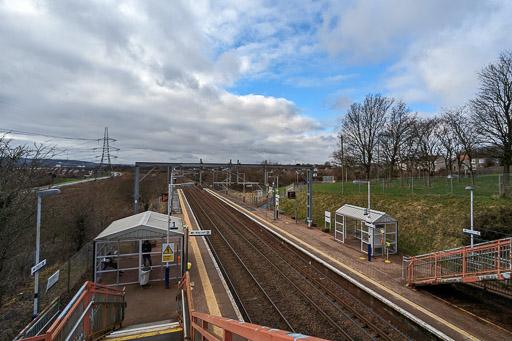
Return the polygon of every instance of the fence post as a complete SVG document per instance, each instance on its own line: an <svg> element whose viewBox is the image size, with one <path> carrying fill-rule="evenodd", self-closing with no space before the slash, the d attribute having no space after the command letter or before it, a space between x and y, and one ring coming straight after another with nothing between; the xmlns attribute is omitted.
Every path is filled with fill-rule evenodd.
<svg viewBox="0 0 512 341"><path fill-rule="evenodd" d="M87 243L86 246L86 269L89 269L89 247L90 243Z"/></svg>
<svg viewBox="0 0 512 341"><path fill-rule="evenodd" d="M69 294L70 290L70 285L71 269L71 258L72 257L68 258L68 268L67 285L67 291Z"/></svg>

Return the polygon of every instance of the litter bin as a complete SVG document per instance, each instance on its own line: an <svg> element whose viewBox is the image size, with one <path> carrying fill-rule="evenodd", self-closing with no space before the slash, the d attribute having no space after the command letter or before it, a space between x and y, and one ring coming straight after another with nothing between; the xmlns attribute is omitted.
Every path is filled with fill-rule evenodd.
<svg viewBox="0 0 512 341"><path fill-rule="evenodd" d="M140 285L143 286L147 285L148 281L149 283L149 279L151 268L152 267L145 267L141 269L140 276Z"/></svg>

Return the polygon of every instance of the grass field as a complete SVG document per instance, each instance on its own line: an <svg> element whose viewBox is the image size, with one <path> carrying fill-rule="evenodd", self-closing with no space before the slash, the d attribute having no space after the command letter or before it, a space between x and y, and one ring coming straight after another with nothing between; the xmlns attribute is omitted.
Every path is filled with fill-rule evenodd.
<svg viewBox="0 0 512 341"><path fill-rule="evenodd" d="M467 238L461 229L470 227L470 191L463 189L470 184L470 179L463 178L460 183L454 179L454 194L450 195L450 183L443 179L434 179L431 188L426 187L422 180L415 179L414 194L404 181L403 188L398 180L385 185L382 192L382 181L371 181L371 207L376 210L383 211L399 220L399 249L401 253L413 255L462 246L467 243ZM334 214L337 209L345 204L367 207L367 184L362 184L360 190L358 185L351 183L345 183L345 192L341 195L341 183L332 184L314 184L313 189L313 219L320 226L324 225L324 211L331 211L334 226ZM498 177L484 176L476 179L474 195L475 229L493 230L492 220L487 217L503 217L502 211L512 210L512 199L498 198ZM298 196L299 206L299 219L304 219L306 215L306 194L303 190ZM284 198L280 203L280 208L290 215L294 216L295 202ZM478 226L477 223L482 216L486 216L487 226ZM512 234L512 226L506 222L509 226ZM484 240L474 239L478 243Z"/></svg>
<svg viewBox="0 0 512 341"><path fill-rule="evenodd" d="M65 183L66 183L74 182L79 181L84 179L72 178L56 178L53 183L55 185Z"/></svg>
<svg viewBox="0 0 512 341"><path fill-rule="evenodd" d="M427 184L426 179L403 179L402 181L396 179L389 182L385 180L371 180L371 193L385 193L395 195L408 195L412 194L423 195L429 194L440 195L451 195L451 188L453 183L453 195L458 196L469 196L469 191L464 188L471 185L471 177L465 177L450 179L443 177L431 177L430 188ZM485 196L490 197L499 195L500 178L499 175L483 175L475 178L474 193L475 196ZM317 191L333 193L341 193L341 183L333 183L331 184L314 184L313 189ZM348 181L344 185L344 193L351 194L362 193L367 191L367 184L358 185Z"/></svg>

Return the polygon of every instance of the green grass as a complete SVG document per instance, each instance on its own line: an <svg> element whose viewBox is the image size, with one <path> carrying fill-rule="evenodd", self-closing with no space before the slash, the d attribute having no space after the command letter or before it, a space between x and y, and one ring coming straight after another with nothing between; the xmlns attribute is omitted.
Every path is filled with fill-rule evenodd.
<svg viewBox="0 0 512 341"><path fill-rule="evenodd" d="M74 182L79 181L84 179L72 178L56 178L53 183L54 185L58 184Z"/></svg>
<svg viewBox="0 0 512 341"><path fill-rule="evenodd" d="M382 181L371 181L371 203L372 209L383 211L398 219L399 237L399 251L405 254L414 255L457 247L464 245L467 241L461 229L470 227L470 191L463 189L470 184L470 179L463 178L460 183L454 181L454 194L450 195L450 188L445 179L435 179L431 188L426 187L423 182L416 180L414 195L407 186L401 187L399 180L387 185L382 193ZM313 189L313 219L318 225L323 227L324 217L324 211L330 211L332 215L332 225L334 226L334 212L346 203L367 208L367 185L362 183L360 191L357 184L345 183L345 193L341 195L341 183L333 184L314 184ZM500 211L512 208L512 198L498 198L498 189L497 177L489 177L476 178L474 203L475 225L480 215L498 216ZM299 219L306 219L306 192L301 190L298 194L298 211ZM280 208L290 216L294 216L295 204L294 200L283 199L280 203Z"/></svg>
<svg viewBox="0 0 512 341"><path fill-rule="evenodd" d="M411 179L404 179L401 183L399 179L389 182L385 180L371 180L371 194L378 193L385 193L395 195L408 195L412 194L423 195L451 195L451 187L450 180L445 177L431 178L430 188L427 184L426 179L414 179L414 184L411 190ZM474 196L486 196L490 197L499 195L499 180L498 175L484 175L475 177ZM469 191L464 188L471 185L471 177L462 177L458 179L453 179L453 196L469 196ZM314 184L312 190L331 193L341 193L341 183L332 183L330 184ZM344 193L349 194L367 193L367 184L358 185L351 182L344 182Z"/></svg>

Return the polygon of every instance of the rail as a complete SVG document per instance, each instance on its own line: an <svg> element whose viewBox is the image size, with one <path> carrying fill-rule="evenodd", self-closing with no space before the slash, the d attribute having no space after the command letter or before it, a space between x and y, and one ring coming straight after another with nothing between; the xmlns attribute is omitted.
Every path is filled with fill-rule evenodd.
<svg viewBox="0 0 512 341"><path fill-rule="evenodd" d="M465 246L460 248L411 257L408 266L408 283L412 286L441 284L452 283L468 283L494 280L497 281L510 280L512 272L512 238L507 238L484 243L476 244L472 247Z"/></svg>
<svg viewBox="0 0 512 341"><path fill-rule="evenodd" d="M14 341L20 340L39 335L46 332L47 328L51 325L57 316L60 312L60 299L61 298L57 297L35 318L14 338Z"/></svg>
<svg viewBox="0 0 512 341"><path fill-rule="evenodd" d="M22 339L26 341L64 341L81 339L94 340L100 338L121 325L124 318L124 310L126 306L125 295L125 289L114 288L87 281L80 289L70 302L44 334Z"/></svg>
<svg viewBox="0 0 512 341"><path fill-rule="evenodd" d="M307 341L320 341L324 339L309 336L271 328L232 319L212 316L207 314L196 312L193 307L192 292L190 286L190 281L189 272L186 272L179 284L179 288L181 292L179 298L181 302L180 320L183 326L184 334L184 339L188 339L193 341L200 340L249 340L260 341L264 340L281 341L288 341L300 339ZM221 335L217 334L219 329Z"/></svg>

